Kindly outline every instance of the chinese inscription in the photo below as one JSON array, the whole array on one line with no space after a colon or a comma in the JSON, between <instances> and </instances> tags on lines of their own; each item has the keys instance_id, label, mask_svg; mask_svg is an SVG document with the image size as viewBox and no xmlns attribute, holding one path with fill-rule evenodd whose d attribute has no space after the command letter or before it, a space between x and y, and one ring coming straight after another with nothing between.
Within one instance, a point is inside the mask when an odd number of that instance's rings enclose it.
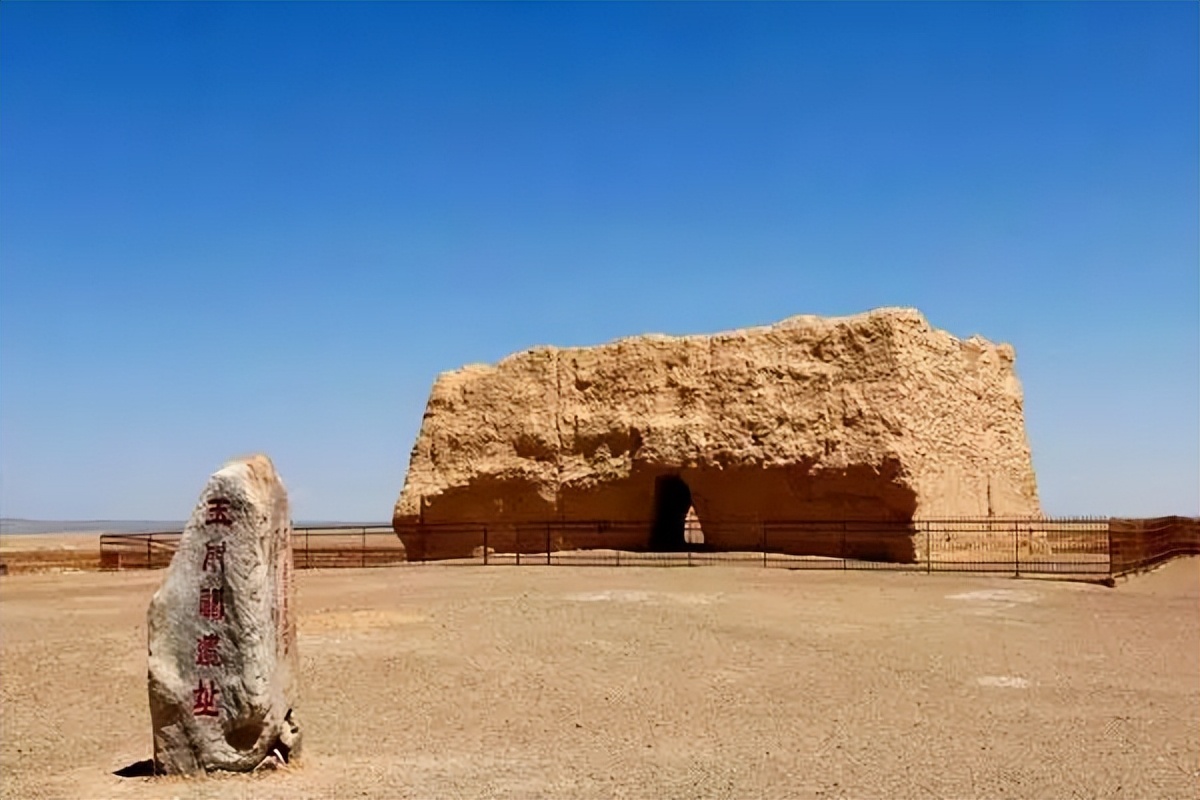
<instances>
[{"instance_id":1,"label":"chinese inscription","mask_svg":"<svg viewBox=\"0 0 1200 800\"><path fill-rule=\"evenodd\" d=\"M215 524L227 527L233 525L232 508L232 502L226 498L211 498L207 502L206 524Z\"/></svg>"},{"instance_id":2,"label":"chinese inscription","mask_svg":"<svg viewBox=\"0 0 1200 800\"><path fill-rule=\"evenodd\" d=\"M216 588L202 588L200 597L199 612L202 618L214 621L224 621L223 588Z\"/></svg>"},{"instance_id":3,"label":"chinese inscription","mask_svg":"<svg viewBox=\"0 0 1200 800\"><path fill-rule=\"evenodd\" d=\"M195 661L198 670L197 685L194 691L193 715L215 717L219 715L219 691L214 669L223 666L219 648L221 639L220 632L209 629L200 635L196 642ZM208 580L207 585L200 586L199 607L199 618L210 623L225 622L224 559L226 548L224 541L205 542L201 572L202 578ZM207 500L205 524L229 527L233 524L232 503L228 498L215 497Z\"/></svg>"},{"instance_id":4,"label":"chinese inscription","mask_svg":"<svg viewBox=\"0 0 1200 800\"><path fill-rule=\"evenodd\" d=\"M201 678L194 692L193 714L197 716L218 716L217 698L220 692L211 680Z\"/></svg>"},{"instance_id":5,"label":"chinese inscription","mask_svg":"<svg viewBox=\"0 0 1200 800\"><path fill-rule=\"evenodd\" d=\"M292 564L289 551L285 549L280 551L276 581L276 601L273 613L277 639L277 647L281 646L284 655L290 651L293 634L292 620L289 611L289 601L292 579ZM291 531L284 531L284 538L289 535Z\"/></svg>"},{"instance_id":6,"label":"chinese inscription","mask_svg":"<svg viewBox=\"0 0 1200 800\"><path fill-rule=\"evenodd\" d=\"M220 666L222 663L218 649L219 637L217 634L209 634L201 636L197 643L196 660L196 664L200 666Z\"/></svg>"},{"instance_id":7,"label":"chinese inscription","mask_svg":"<svg viewBox=\"0 0 1200 800\"><path fill-rule=\"evenodd\" d=\"M223 569L223 560L225 549L224 543L206 543L205 547L206 549L202 568L204 572L221 572Z\"/></svg>"}]
</instances>

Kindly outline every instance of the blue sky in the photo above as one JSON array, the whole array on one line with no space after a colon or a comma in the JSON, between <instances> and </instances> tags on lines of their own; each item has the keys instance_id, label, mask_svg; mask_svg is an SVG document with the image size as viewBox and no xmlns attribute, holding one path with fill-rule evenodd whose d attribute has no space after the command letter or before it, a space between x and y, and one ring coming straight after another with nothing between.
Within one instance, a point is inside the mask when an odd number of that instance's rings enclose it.
<instances>
[{"instance_id":1,"label":"blue sky","mask_svg":"<svg viewBox=\"0 0 1200 800\"><path fill-rule=\"evenodd\" d=\"M1200 330L1197 4L1192 3L400 4L3 3L0 7L0 514L10 517L182 519L208 474L232 454L267 451L291 488L296 519L387 520L399 489L435 374L538 344L584 345L642 332L700 333L775 321L797 313L848 314L888 304L919 307L936 327L1014 344L1043 504L1049 514L1200 514Z\"/></svg>"}]
</instances>

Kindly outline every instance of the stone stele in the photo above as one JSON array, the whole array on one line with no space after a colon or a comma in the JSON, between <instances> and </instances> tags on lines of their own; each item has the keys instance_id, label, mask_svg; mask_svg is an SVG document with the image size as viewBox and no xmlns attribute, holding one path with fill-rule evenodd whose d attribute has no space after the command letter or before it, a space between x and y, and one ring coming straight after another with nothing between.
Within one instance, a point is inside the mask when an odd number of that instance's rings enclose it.
<instances>
[{"instance_id":1,"label":"stone stele","mask_svg":"<svg viewBox=\"0 0 1200 800\"><path fill-rule=\"evenodd\" d=\"M541 347L509 356L493 366L473 365L437 377L392 520L412 559L469 556L479 534L434 535L436 527L488 525L490 549L513 549L507 533L524 525L535 552L554 534L553 548L572 548L568 524L553 532L553 524L601 520L626 523L630 541L609 546L643 547L661 538L663 514L672 515L683 542L684 515L693 507L708 549L746 549L760 546L764 522L808 521L771 541L771 550L821 554L821 543L834 540L816 521L879 521L899 530L917 517L1038 515L1040 508L1012 347L975 337L964 340L932 327L916 309L884 308L845 318L794 317L770 326L693 336L644 335L586 348ZM913 557L911 541L897 550L866 544L864 552L904 561ZM551 532L542 537L533 523L543 522Z\"/></svg>"},{"instance_id":2,"label":"stone stele","mask_svg":"<svg viewBox=\"0 0 1200 800\"><path fill-rule=\"evenodd\" d=\"M292 592L291 524L286 490L268 457L260 455L231 461L210 477L190 518L161 585L151 601L148 612L149 690L156 772L171 774L190 774L214 770L247 771L292 760L299 751L300 733L295 714L295 683L298 672Z\"/></svg>"}]
</instances>

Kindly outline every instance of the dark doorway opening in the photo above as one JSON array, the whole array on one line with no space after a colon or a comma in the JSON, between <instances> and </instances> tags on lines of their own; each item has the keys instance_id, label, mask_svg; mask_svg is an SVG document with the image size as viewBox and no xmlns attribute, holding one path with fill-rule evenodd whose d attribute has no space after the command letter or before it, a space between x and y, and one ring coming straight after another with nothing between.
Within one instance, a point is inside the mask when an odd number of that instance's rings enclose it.
<instances>
[{"instance_id":1,"label":"dark doorway opening","mask_svg":"<svg viewBox=\"0 0 1200 800\"><path fill-rule=\"evenodd\" d=\"M686 517L692 502L690 487L677 475L657 477L655 485L655 513L650 542L653 551L678 551L687 549L685 538Z\"/></svg>"}]
</instances>

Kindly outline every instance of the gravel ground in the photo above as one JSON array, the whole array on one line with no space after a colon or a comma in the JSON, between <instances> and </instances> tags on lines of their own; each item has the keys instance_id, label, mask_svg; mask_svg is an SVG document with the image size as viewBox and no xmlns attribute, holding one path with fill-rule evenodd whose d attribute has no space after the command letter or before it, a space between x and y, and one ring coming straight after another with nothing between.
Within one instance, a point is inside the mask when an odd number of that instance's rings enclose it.
<instances>
[{"instance_id":1,"label":"gravel ground","mask_svg":"<svg viewBox=\"0 0 1200 800\"><path fill-rule=\"evenodd\" d=\"M0 792L4 797L121 798L571 797L592 798L1200 798L1200 560L1192 557L1108 588L1084 584L951 575L771 570L732 566L698 568L416 567L298 572L303 697L298 711L306 735L304 760L279 773L196 778L118 778L113 771L151 756L145 673L145 608L163 573L14 574L0 579Z\"/></svg>"}]
</instances>

